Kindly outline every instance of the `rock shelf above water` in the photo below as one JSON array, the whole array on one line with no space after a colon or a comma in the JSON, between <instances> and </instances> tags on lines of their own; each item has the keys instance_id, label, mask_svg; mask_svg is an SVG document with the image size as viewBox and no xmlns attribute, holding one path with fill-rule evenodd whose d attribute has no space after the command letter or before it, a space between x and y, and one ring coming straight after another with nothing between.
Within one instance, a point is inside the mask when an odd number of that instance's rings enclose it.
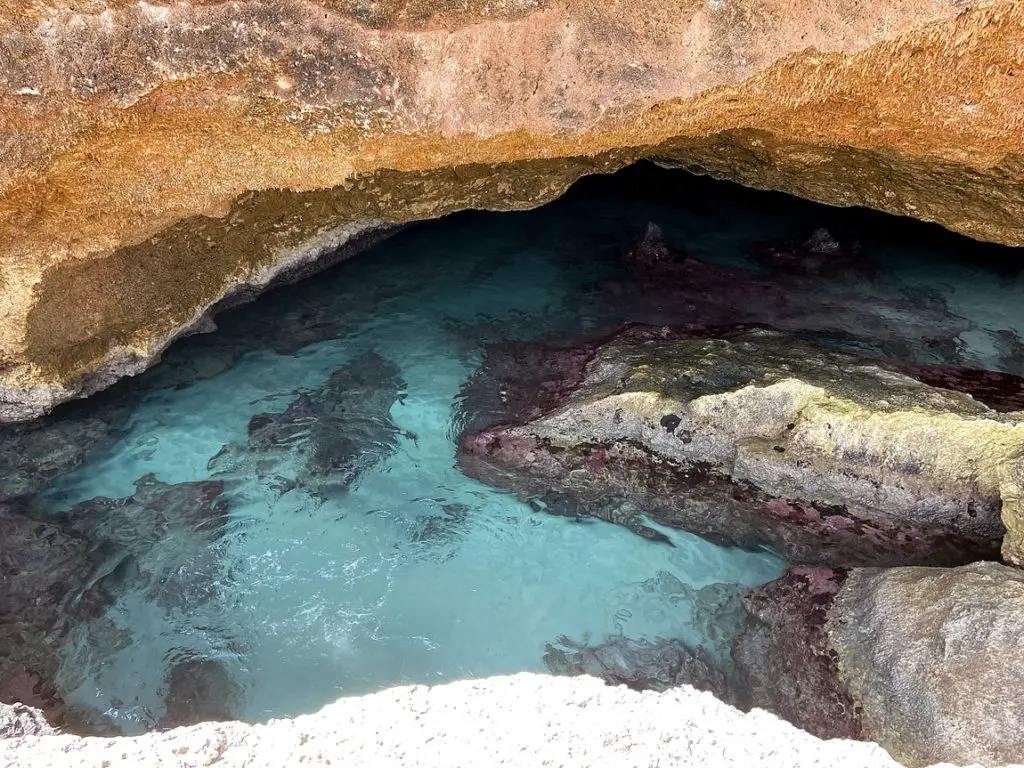
<instances>
[{"instance_id":1,"label":"rock shelf above water","mask_svg":"<svg viewBox=\"0 0 1024 768\"><path fill-rule=\"evenodd\" d=\"M735 546L772 546L793 563L833 565L956 565L997 556L1005 526L1004 556L1019 561L1020 497L1024 423L1019 413L998 413L965 393L929 386L880 361L867 360L770 330L676 331L667 328L633 327L586 348L548 350L556 380L545 384L537 399L546 407L526 418L467 435L460 449L460 465L472 476L572 513L603 517L649 534L638 513L643 509L653 520Z\"/></svg>"},{"instance_id":2,"label":"rock shelf above water","mask_svg":"<svg viewBox=\"0 0 1024 768\"><path fill-rule=\"evenodd\" d=\"M1011 245L1024 245L1019 40L1024 32L1024 9L1011 0L977 3L890 0L874 4L752 2L607 4L561 0L452 4L425 0L409 3L287 2L62 2L47 4L2 0L0 18L0 420L25 420L149 367L177 336L210 328L209 311L320 266L327 253L336 261L393 231L393 224L432 218L465 208L520 209L551 201L582 175L611 171L642 158L837 205L860 205L937 222L970 236Z\"/></svg>"}]
</instances>

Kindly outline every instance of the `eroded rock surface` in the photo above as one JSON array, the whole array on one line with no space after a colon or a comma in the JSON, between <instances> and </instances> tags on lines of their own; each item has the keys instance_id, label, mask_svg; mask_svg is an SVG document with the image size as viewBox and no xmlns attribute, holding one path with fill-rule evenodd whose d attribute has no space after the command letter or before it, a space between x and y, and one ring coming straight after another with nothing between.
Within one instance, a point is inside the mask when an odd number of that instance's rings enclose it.
<instances>
[{"instance_id":1,"label":"eroded rock surface","mask_svg":"<svg viewBox=\"0 0 1024 768\"><path fill-rule=\"evenodd\" d=\"M877 741L908 766L921 766L944 760L955 764L1016 765L1024 752L1024 707L1019 696L1024 676L1024 645L1020 631L1024 617L1024 573L990 561L952 569L928 568L856 569L843 573L822 569L791 568L779 580L748 594L745 600L750 616L745 631L737 638L733 652L748 687L746 706L761 706L822 737L857 737Z\"/></svg>"},{"instance_id":2,"label":"eroded rock surface","mask_svg":"<svg viewBox=\"0 0 1024 768\"><path fill-rule=\"evenodd\" d=\"M402 687L364 696L345 697L314 714L262 724L210 723L132 738L28 737L0 740L0 765L24 768L109 765L115 768L158 763L169 767L234 766L277 768L288 763L326 767L340 762L394 767L439 768L450 766L454 756L472 765L502 765L529 768L539 765L669 765L682 767L763 765L769 768L898 768L898 764L877 745L850 741L822 741L764 712L742 713L706 694L684 687L660 693L638 693L623 686L612 687L592 678L521 674L435 686Z\"/></svg>"},{"instance_id":3,"label":"eroded rock surface","mask_svg":"<svg viewBox=\"0 0 1024 768\"><path fill-rule=\"evenodd\" d=\"M1019 41L1024 30L1024 9L1016 2L957 3L920 0L852 5L838 0L797 7L777 0L610 5L564 0L464 4L277 1L139 3L67 0L48 5L3 0L0 11L0 419L25 419L147 367L178 335L210 327L207 312L225 298L249 294L342 245L352 249L390 226L468 208L516 209L546 203L583 174L613 170L641 158L840 205L863 205L926 219L979 238L1024 245Z\"/></svg>"},{"instance_id":4,"label":"eroded rock surface","mask_svg":"<svg viewBox=\"0 0 1024 768\"><path fill-rule=\"evenodd\" d=\"M642 512L661 524L687 529L724 544L748 547L771 545L795 563L837 565L955 564L996 555L1006 524L1012 528L1019 516L1019 478L1024 429L1019 413L1000 414L963 393L928 386L884 364L814 345L785 334L757 328L717 332L634 327L588 347L589 356L553 349L558 360L587 361L565 367L572 376L545 388L566 393L553 398L546 412L467 435L460 446L460 464L470 475L544 503L546 497L643 532ZM1004 551L1012 555L1012 534Z\"/></svg>"},{"instance_id":5,"label":"eroded rock surface","mask_svg":"<svg viewBox=\"0 0 1024 768\"><path fill-rule=\"evenodd\" d=\"M12 705L0 702L0 739L5 739L29 736L39 736L53 735L58 732L48 723L39 710L20 704Z\"/></svg>"}]
</instances>

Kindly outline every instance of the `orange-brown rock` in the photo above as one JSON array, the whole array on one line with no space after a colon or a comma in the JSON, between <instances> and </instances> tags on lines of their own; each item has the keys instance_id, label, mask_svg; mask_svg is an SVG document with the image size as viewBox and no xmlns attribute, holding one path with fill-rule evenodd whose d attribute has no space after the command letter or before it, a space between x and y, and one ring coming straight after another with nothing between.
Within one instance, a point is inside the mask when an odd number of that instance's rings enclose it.
<instances>
[{"instance_id":1,"label":"orange-brown rock","mask_svg":"<svg viewBox=\"0 0 1024 768\"><path fill-rule=\"evenodd\" d=\"M864 205L930 220L977 238L1024 245L1024 4L951 0L825 0L817 3L774 0L255 0L152 3L121 0L0 0L0 419L24 419L146 367L178 335L204 327L211 306L248 294L346 243L351 251L392 225L464 208L516 209L550 201L582 174L608 171L643 157L839 205Z\"/></svg>"}]
</instances>

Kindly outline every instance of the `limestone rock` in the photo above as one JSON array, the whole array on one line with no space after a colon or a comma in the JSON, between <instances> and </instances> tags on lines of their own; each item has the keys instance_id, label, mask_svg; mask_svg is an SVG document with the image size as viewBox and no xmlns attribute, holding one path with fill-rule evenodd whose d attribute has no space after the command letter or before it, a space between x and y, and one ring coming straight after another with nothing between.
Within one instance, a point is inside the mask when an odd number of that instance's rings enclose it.
<instances>
[{"instance_id":1,"label":"limestone rock","mask_svg":"<svg viewBox=\"0 0 1024 768\"><path fill-rule=\"evenodd\" d=\"M861 710L864 737L881 742L892 754L909 765L925 765L941 760L962 764L1003 765L1024 760L1024 592L1024 572L988 561L950 570L918 568L853 570L835 599L827 627L830 645L836 651L840 681Z\"/></svg>"},{"instance_id":2,"label":"limestone rock","mask_svg":"<svg viewBox=\"0 0 1024 768\"><path fill-rule=\"evenodd\" d=\"M750 616L732 651L747 685L745 705L765 708L822 737L857 737L879 742L908 766L924 766L942 760L957 764L1018 765L1024 752L1024 705L1019 694L1024 683L1024 572L992 562L981 562L953 569L928 568L854 569L845 574L823 569L790 569L779 580L749 593L745 600Z\"/></svg>"},{"instance_id":3,"label":"limestone rock","mask_svg":"<svg viewBox=\"0 0 1024 768\"><path fill-rule=\"evenodd\" d=\"M39 711L21 704L7 704L0 702L0 739L30 736L41 736L53 735L58 732L50 725Z\"/></svg>"},{"instance_id":4,"label":"limestone rock","mask_svg":"<svg viewBox=\"0 0 1024 768\"><path fill-rule=\"evenodd\" d=\"M685 686L661 693L632 691L623 686L611 687L594 678L522 674L459 682L434 687L414 686L343 698L314 714L260 724L209 723L130 738L106 739L63 736L0 739L0 765L25 768L161 765L170 768L196 768L213 765L225 768L275 768L294 764L306 766L372 765L384 768L448 768L453 765L532 767L540 765L607 766L676 766L686 768L762 766L771 768L900 768L878 745L840 740L822 741L764 712L742 713L709 695Z\"/></svg>"},{"instance_id":5,"label":"limestone rock","mask_svg":"<svg viewBox=\"0 0 1024 768\"><path fill-rule=\"evenodd\" d=\"M350 0L254 0L152 4L118 0L0 1L0 419L25 419L149 366L176 336L209 327L208 312L225 298L246 296L343 245L349 254L394 225L468 208L516 209L548 202L583 174L609 171L641 158L840 205L863 205L934 221L973 237L1024 245L1024 140L1018 44L1024 30L1024 7L1012 0L975 3L894 0L854 5L836 0L799 6L771 0L607 4L560 0L361 2Z\"/></svg>"},{"instance_id":6,"label":"limestone rock","mask_svg":"<svg viewBox=\"0 0 1024 768\"><path fill-rule=\"evenodd\" d=\"M727 333L634 327L585 348L589 353L554 351L559 360L587 361L563 368L569 376L545 390L557 392L544 412L467 435L460 448L460 464L469 474L492 484L516 490L524 498L553 498L583 514L601 516L643 532L640 511L660 523L689 530L727 545L775 547L793 563L836 565L958 564L995 555L1004 532L1001 516L1012 527L1019 516L1024 421L1019 413L999 413L961 392L932 387L898 372L883 362L867 360L764 329L739 329Z\"/></svg>"}]
</instances>

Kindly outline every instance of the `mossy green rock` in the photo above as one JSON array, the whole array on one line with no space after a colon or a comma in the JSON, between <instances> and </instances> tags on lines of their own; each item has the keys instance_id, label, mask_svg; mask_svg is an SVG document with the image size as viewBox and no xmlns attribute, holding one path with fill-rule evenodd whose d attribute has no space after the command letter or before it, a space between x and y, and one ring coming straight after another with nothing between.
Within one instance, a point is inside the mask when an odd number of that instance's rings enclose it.
<instances>
[{"instance_id":1,"label":"mossy green rock","mask_svg":"<svg viewBox=\"0 0 1024 768\"><path fill-rule=\"evenodd\" d=\"M763 543L777 547L793 562L837 566L923 564L956 565L992 555L1008 525L1006 556L1015 560L1021 503L1024 414L997 412L964 393L929 386L884 364L814 345L787 334L758 329L735 331L718 337L634 327L595 347L577 385L549 411L527 423L486 430L463 441L464 466L479 477L532 493L548 484L588 500L619 493L659 521L741 544L757 543L759 524ZM945 553L929 560L928 550Z\"/></svg>"}]
</instances>

